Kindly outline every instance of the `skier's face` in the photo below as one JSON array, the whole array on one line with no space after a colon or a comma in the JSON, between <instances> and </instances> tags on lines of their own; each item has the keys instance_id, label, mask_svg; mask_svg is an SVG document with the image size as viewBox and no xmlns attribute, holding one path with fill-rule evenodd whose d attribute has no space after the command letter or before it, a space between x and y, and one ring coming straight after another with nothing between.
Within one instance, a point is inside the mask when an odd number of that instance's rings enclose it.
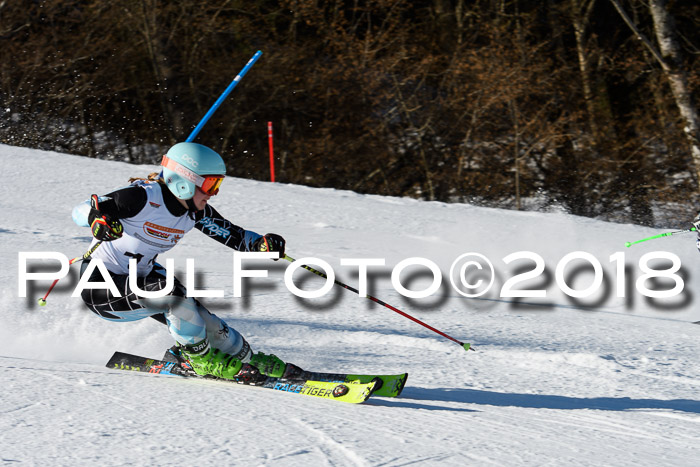
<instances>
[{"instance_id":1,"label":"skier's face","mask_svg":"<svg viewBox=\"0 0 700 467\"><path fill-rule=\"evenodd\" d=\"M198 186L192 199L194 204L198 210L203 210L211 196L202 191Z\"/></svg>"}]
</instances>

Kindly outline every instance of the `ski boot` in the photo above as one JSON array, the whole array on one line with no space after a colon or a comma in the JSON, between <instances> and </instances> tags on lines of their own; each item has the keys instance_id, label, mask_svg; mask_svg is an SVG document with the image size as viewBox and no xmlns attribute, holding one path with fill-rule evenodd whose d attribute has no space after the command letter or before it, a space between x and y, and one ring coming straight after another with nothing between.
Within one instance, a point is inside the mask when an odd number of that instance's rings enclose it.
<instances>
[{"instance_id":1,"label":"ski boot","mask_svg":"<svg viewBox=\"0 0 700 467\"><path fill-rule=\"evenodd\" d=\"M261 352L259 352L251 357L249 364L258 369L260 373L266 376L278 378L284 376L286 364L279 358L272 354L267 355Z\"/></svg>"},{"instance_id":2,"label":"ski boot","mask_svg":"<svg viewBox=\"0 0 700 467\"><path fill-rule=\"evenodd\" d=\"M212 376L224 379L235 380L243 365L241 361L232 356L217 349L211 348L205 353L201 354L192 353L188 352L186 348L180 348L181 354L189 363L195 373L201 376Z\"/></svg>"},{"instance_id":3,"label":"ski boot","mask_svg":"<svg viewBox=\"0 0 700 467\"><path fill-rule=\"evenodd\" d=\"M211 349L204 355L190 354L182 347L176 344L166 351L163 358L164 361L173 362L187 367L191 367L194 372L201 375L211 375L226 379L234 379L251 383L263 380L267 377L285 377L289 378L300 376L303 370L295 365L287 364L273 354L267 355L261 352L253 355L249 363L243 363L231 356L216 349Z\"/></svg>"},{"instance_id":4,"label":"ski boot","mask_svg":"<svg viewBox=\"0 0 700 467\"><path fill-rule=\"evenodd\" d=\"M239 382L256 385L263 384L268 381L268 378L297 379L301 379L304 373L302 369L295 365L284 362L274 355L267 355L260 352L251 358L250 363L244 363L236 377Z\"/></svg>"}]
</instances>

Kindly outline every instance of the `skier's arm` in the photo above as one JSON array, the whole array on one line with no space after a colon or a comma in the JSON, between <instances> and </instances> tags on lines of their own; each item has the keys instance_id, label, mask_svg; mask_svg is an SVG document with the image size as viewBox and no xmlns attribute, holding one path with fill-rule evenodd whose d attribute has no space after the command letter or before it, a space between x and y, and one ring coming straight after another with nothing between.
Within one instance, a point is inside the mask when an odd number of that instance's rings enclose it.
<instances>
[{"instance_id":1,"label":"skier's arm","mask_svg":"<svg viewBox=\"0 0 700 467\"><path fill-rule=\"evenodd\" d=\"M90 225L93 237L99 241L112 241L121 238L123 234L123 227L119 219L124 218L132 217L139 213L145 204L147 197L144 190L136 187L132 187L112 192L100 202L98 195L92 195L91 200L91 208L87 218Z\"/></svg>"},{"instance_id":2,"label":"skier's arm","mask_svg":"<svg viewBox=\"0 0 700 467\"><path fill-rule=\"evenodd\" d=\"M100 212L109 216L114 219L121 219L133 217L139 213L146 205L148 196L145 190L138 186L130 186L115 191L106 195L104 199L100 201L99 206Z\"/></svg>"},{"instance_id":3,"label":"skier's arm","mask_svg":"<svg viewBox=\"0 0 700 467\"><path fill-rule=\"evenodd\" d=\"M207 204L204 209L197 212L195 217L196 221L195 227L210 237L231 248L240 251L261 251L280 252L280 256L284 256L284 240L280 235L271 234L261 235L255 232L244 229L232 223L220 215L214 208Z\"/></svg>"},{"instance_id":4,"label":"skier's arm","mask_svg":"<svg viewBox=\"0 0 700 467\"><path fill-rule=\"evenodd\" d=\"M233 249L240 251L256 251L253 245L263 236L255 232L246 230L234 224L220 215L214 208L207 204L203 210L198 211L195 215L196 222L195 227L211 238Z\"/></svg>"},{"instance_id":5,"label":"skier's arm","mask_svg":"<svg viewBox=\"0 0 700 467\"><path fill-rule=\"evenodd\" d=\"M116 191L104 196L99 197L99 210L115 220L132 217L139 213L147 203L147 194L142 188L135 186L130 186ZM82 227L89 227L94 219L91 215L91 199L75 207L72 212L72 217L75 223Z\"/></svg>"}]
</instances>

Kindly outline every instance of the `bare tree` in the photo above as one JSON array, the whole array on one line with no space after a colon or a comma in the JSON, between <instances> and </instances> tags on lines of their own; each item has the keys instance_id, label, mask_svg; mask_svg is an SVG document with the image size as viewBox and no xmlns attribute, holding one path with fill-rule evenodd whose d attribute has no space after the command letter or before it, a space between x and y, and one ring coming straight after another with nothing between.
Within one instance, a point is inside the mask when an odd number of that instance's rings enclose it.
<instances>
[{"instance_id":1,"label":"bare tree","mask_svg":"<svg viewBox=\"0 0 700 467\"><path fill-rule=\"evenodd\" d=\"M618 0L610 0L624 20L637 36L651 52L662 68L667 78L677 106L685 124L684 131L689 142L695 169L696 181L700 181L700 117L695 106L686 71L683 64L673 17L668 10L668 0L649 0L649 7L653 19L655 32L660 51L655 47L637 27L624 10ZM700 192L700 183L697 188Z\"/></svg>"},{"instance_id":2,"label":"bare tree","mask_svg":"<svg viewBox=\"0 0 700 467\"><path fill-rule=\"evenodd\" d=\"M595 140L599 134L599 130L595 115L595 106L593 88L591 81L591 76L589 55L586 49L586 41L587 29L596 0L570 0L572 20L574 29L576 44L576 49L585 103L588 115L589 126Z\"/></svg>"}]
</instances>

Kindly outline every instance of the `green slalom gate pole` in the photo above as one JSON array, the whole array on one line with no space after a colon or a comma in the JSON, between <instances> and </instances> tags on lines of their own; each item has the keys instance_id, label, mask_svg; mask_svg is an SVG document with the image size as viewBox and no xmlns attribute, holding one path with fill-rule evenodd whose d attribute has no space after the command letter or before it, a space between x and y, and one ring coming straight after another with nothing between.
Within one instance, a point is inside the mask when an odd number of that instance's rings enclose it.
<instances>
[{"instance_id":1,"label":"green slalom gate pole","mask_svg":"<svg viewBox=\"0 0 700 467\"><path fill-rule=\"evenodd\" d=\"M385 307L442 336L459 345L466 351L475 349L471 347L471 344L462 342L435 328L408 314L370 295L366 295L366 298ZM302 265L303 268L321 277L328 279L326 274L307 265ZM333 280L335 284L360 295L360 292L356 289L337 280ZM295 260L286 254L283 258L291 262L295 262Z\"/></svg>"},{"instance_id":2,"label":"green slalom gate pole","mask_svg":"<svg viewBox=\"0 0 700 467\"><path fill-rule=\"evenodd\" d=\"M629 247L632 245L659 238L664 237L680 234L693 232L698 230L694 227L692 228L683 230L668 232L656 235L639 240L632 242L626 242L624 246Z\"/></svg>"}]
</instances>

